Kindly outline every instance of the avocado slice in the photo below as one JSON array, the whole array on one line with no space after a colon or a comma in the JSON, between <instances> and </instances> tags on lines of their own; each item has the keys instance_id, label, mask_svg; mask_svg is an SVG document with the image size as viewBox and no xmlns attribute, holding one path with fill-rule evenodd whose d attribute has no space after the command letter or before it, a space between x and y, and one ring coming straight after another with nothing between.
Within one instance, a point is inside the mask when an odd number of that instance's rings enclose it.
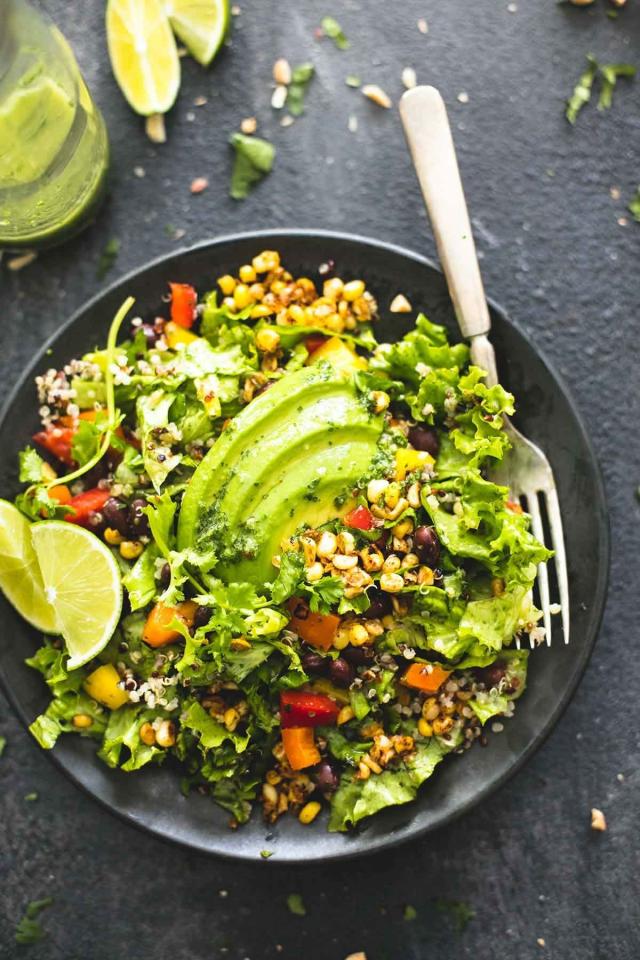
<instances>
[{"instance_id":1,"label":"avocado slice","mask_svg":"<svg viewBox=\"0 0 640 960\"><path fill-rule=\"evenodd\" d=\"M178 529L178 549L191 547L204 554L213 545L219 560L214 573L227 581L245 581L261 584L276 576L271 557L280 552L281 541L303 525L317 526L341 512L334 501L345 496L367 471L374 456L382 430L382 416L371 415L354 385L352 378L322 362L288 375L252 401L227 427L195 471L183 498Z\"/></svg>"}]
</instances>

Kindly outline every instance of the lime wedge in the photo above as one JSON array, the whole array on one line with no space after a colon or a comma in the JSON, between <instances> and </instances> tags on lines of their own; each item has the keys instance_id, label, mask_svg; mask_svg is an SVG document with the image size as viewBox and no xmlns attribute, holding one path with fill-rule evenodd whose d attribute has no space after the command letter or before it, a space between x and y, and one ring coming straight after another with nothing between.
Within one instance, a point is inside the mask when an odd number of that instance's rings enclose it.
<instances>
[{"instance_id":1,"label":"lime wedge","mask_svg":"<svg viewBox=\"0 0 640 960\"><path fill-rule=\"evenodd\" d=\"M112 636L119 621L122 603L122 589L118 564L107 546L92 533L74 524L55 520L34 523L31 527L31 536L41 571L45 595L55 614L59 632L64 638L69 656L68 668L73 669L84 664L102 651Z\"/></svg>"},{"instance_id":2,"label":"lime wedge","mask_svg":"<svg viewBox=\"0 0 640 960\"><path fill-rule=\"evenodd\" d=\"M200 63L206 67L210 64L223 42L229 26L230 11L228 0L164 0L164 6L174 32L187 48L190 54Z\"/></svg>"},{"instance_id":3,"label":"lime wedge","mask_svg":"<svg viewBox=\"0 0 640 960\"><path fill-rule=\"evenodd\" d=\"M144 116L168 112L175 100L180 86L180 64L175 40L161 0L109 0L106 12L106 26L109 55L115 77L124 95L133 109Z\"/></svg>"},{"instance_id":4,"label":"lime wedge","mask_svg":"<svg viewBox=\"0 0 640 960\"><path fill-rule=\"evenodd\" d=\"M0 589L21 616L37 629L46 633L59 633L55 612L47 600L36 554L31 543L31 524L14 505L4 500L0 500Z\"/></svg>"}]
</instances>

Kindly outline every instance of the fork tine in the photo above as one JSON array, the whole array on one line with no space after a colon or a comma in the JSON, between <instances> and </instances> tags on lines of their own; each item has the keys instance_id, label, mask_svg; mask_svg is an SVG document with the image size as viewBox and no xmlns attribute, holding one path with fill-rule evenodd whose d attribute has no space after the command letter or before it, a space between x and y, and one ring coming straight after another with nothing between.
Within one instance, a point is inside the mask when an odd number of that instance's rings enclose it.
<instances>
[{"instance_id":1,"label":"fork tine","mask_svg":"<svg viewBox=\"0 0 640 960\"><path fill-rule=\"evenodd\" d=\"M538 580L546 637L547 646L551 646L551 626L549 581L548 572L546 563L539 563L538 568ZM533 494L527 497L532 530L535 537L544 545L544 532L537 494Z\"/></svg>"},{"instance_id":2,"label":"fork tine","mask_svg":"<svg viewBox=\"0 0 640 960\"><path fill-rule=\"evenodd\" d=\"M564 639L565 644L569 643L570 614L568 577L566 559L562 520L558 496L555 487L546 490L546 503L551 533L552 545L555 552L555 562L560 600Z\"/></svg>"}]
</instances>

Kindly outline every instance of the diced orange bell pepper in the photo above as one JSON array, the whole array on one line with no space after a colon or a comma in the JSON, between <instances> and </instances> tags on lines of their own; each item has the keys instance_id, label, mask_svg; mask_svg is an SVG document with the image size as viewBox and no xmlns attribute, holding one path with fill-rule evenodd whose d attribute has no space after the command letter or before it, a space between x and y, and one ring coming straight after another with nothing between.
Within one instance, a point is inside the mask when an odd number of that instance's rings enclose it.
<instances>
[{"instance_id":1,"label":"diced orange bell pepper","mask_svg":"<svg viewBox=\"0 0 640 960\"><path fill-rule=\"evenodd\" d=\"M59 484L48 488L48 494L51 499L55 500L62 505L65 505L70 503L72 499L72 495L68 486L63 484Z\"/></svg>"},{"instance_id":2,"label":"diced orange bell pepper","mask_svg":"<svg viewBox=\"0 0 640 960\"><path fill-rule=\"evenodd\" d=\"M507 509L516 514L522 514L523 510L522 506L517 502L509 500L506 503L506 509Z\"/></svg>"},{"instance_id":3,"label":"diced orange bell pepper","mask_svg":"<svg viewBox=\"0 0 640 960\"><path fill-rule=\"evenodd\" d=\"M282 740L286 757L293 771L297 771L318 764L321 758L320 753L316 746L313 727L291 727L282 730Z\"/></svg>"},{"instance_id":4,"label":"diced orange bell pepper","mask_svg":"<svg viewBox=\"0 0 640 960\"><path fill-rule=\"evenodd\" d=\"M301 601L294 598L287 603L292 615L288 628L296 633L308 644L326 650L331 649L341 618L334 614L324 614L313 612Z\"/></svg>"},{"instance_id":5,"label":"diced orange bell pepper","mask_svg":"<svg viewBox=\"0 0 640 960\"><path fill-rule=\"evenodd\" d=\"M401 680L406 685L427 693L435 693L447 679L452 671L443 669L442 667L436 664L412 663Z\"/></svg>"},{"instance_id":6,"label":"diced orange bell pepper","mask_svg":"<svg viewBox=\"0 0 640 960\"><path fill-rule=\"evenodd\" d=\"M174 606L166 605L160 602L156 603L147 618L143 631L143 640L150 646L155 648L164 646L172 643L180 637L180 632L168 626L176 618L183 622L187 627L192 627L198 606L194 601L185 601Z\"/></svg>"}]
</instances>

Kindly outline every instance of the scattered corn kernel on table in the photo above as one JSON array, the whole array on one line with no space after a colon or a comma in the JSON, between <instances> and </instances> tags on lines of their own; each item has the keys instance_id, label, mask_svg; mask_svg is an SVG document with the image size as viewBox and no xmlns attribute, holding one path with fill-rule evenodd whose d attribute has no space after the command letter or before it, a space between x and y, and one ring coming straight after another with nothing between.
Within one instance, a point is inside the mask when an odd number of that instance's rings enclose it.
<instances>
[{"instance_id":1,"label":"scattered corn kernel on table","mask_svg":"<svg viewBox=\"0 0 640 960\"><path fill-rule=\"evenodd\" d=\"M590 428L608 483L614 546L610 604L592 663L572 705L544 747L511 782L452 826L384 856L333 866L279 870L271 863L241 866L169 846L116 819L67 781L40 751L0 696L0 735L8 741L0 763L0 858L4 880L0 894L0 958L14 958L19 950L41 960L128 957L144 960L268 960L279 957L341 960L360 951L370 960L538 957L622 960L636 956L640 908L631 880L637 867L637 790L640 774L634 713L640 668L629 652L638 623L637 552L640 393L636 385L639 226L626 208L638 184L639 125L636 92L620 83L609 112L586 108L572 129L563 118L563 107L591 51L605 62L633 61L640 46L640 5L633 0L612 20L603 0L585 8L497 0L330 4L322 10L311 0L276 5L240 0L231 42L208 73L185 59L181 97L168 119L166 145L152 144L115 86L106 56L103 0L74 5L73 17L65 0L42 0L72 44L109 128L112 147L111 196L92 229L18 272L0 266L3 314L0 392L4 398L33 352L78 306L114 277L178 246L245 229L293 226L349 229L435 255L395 108L386 110L344 82L351 74L384 89L396 104L413 67L420 82L437 82L450 108L487 288L538 342L564 375ZM231 133L252 116L278 151L273 171L242 203L229 197ZM304 115L287 128L270 104L272 63L283 55L293 63L312 61L318 74L308 89ZM14 930L29 901L50 896L55 901L40 918L46 937L34 947L16 947ZM348 51L313 35L322 15L332 13L352 43ZM120 250L106 281L97 277L101 254L116 239ZM589 827L592 806L605 812L607 832Z\"/></svg>"}]
</instances>

